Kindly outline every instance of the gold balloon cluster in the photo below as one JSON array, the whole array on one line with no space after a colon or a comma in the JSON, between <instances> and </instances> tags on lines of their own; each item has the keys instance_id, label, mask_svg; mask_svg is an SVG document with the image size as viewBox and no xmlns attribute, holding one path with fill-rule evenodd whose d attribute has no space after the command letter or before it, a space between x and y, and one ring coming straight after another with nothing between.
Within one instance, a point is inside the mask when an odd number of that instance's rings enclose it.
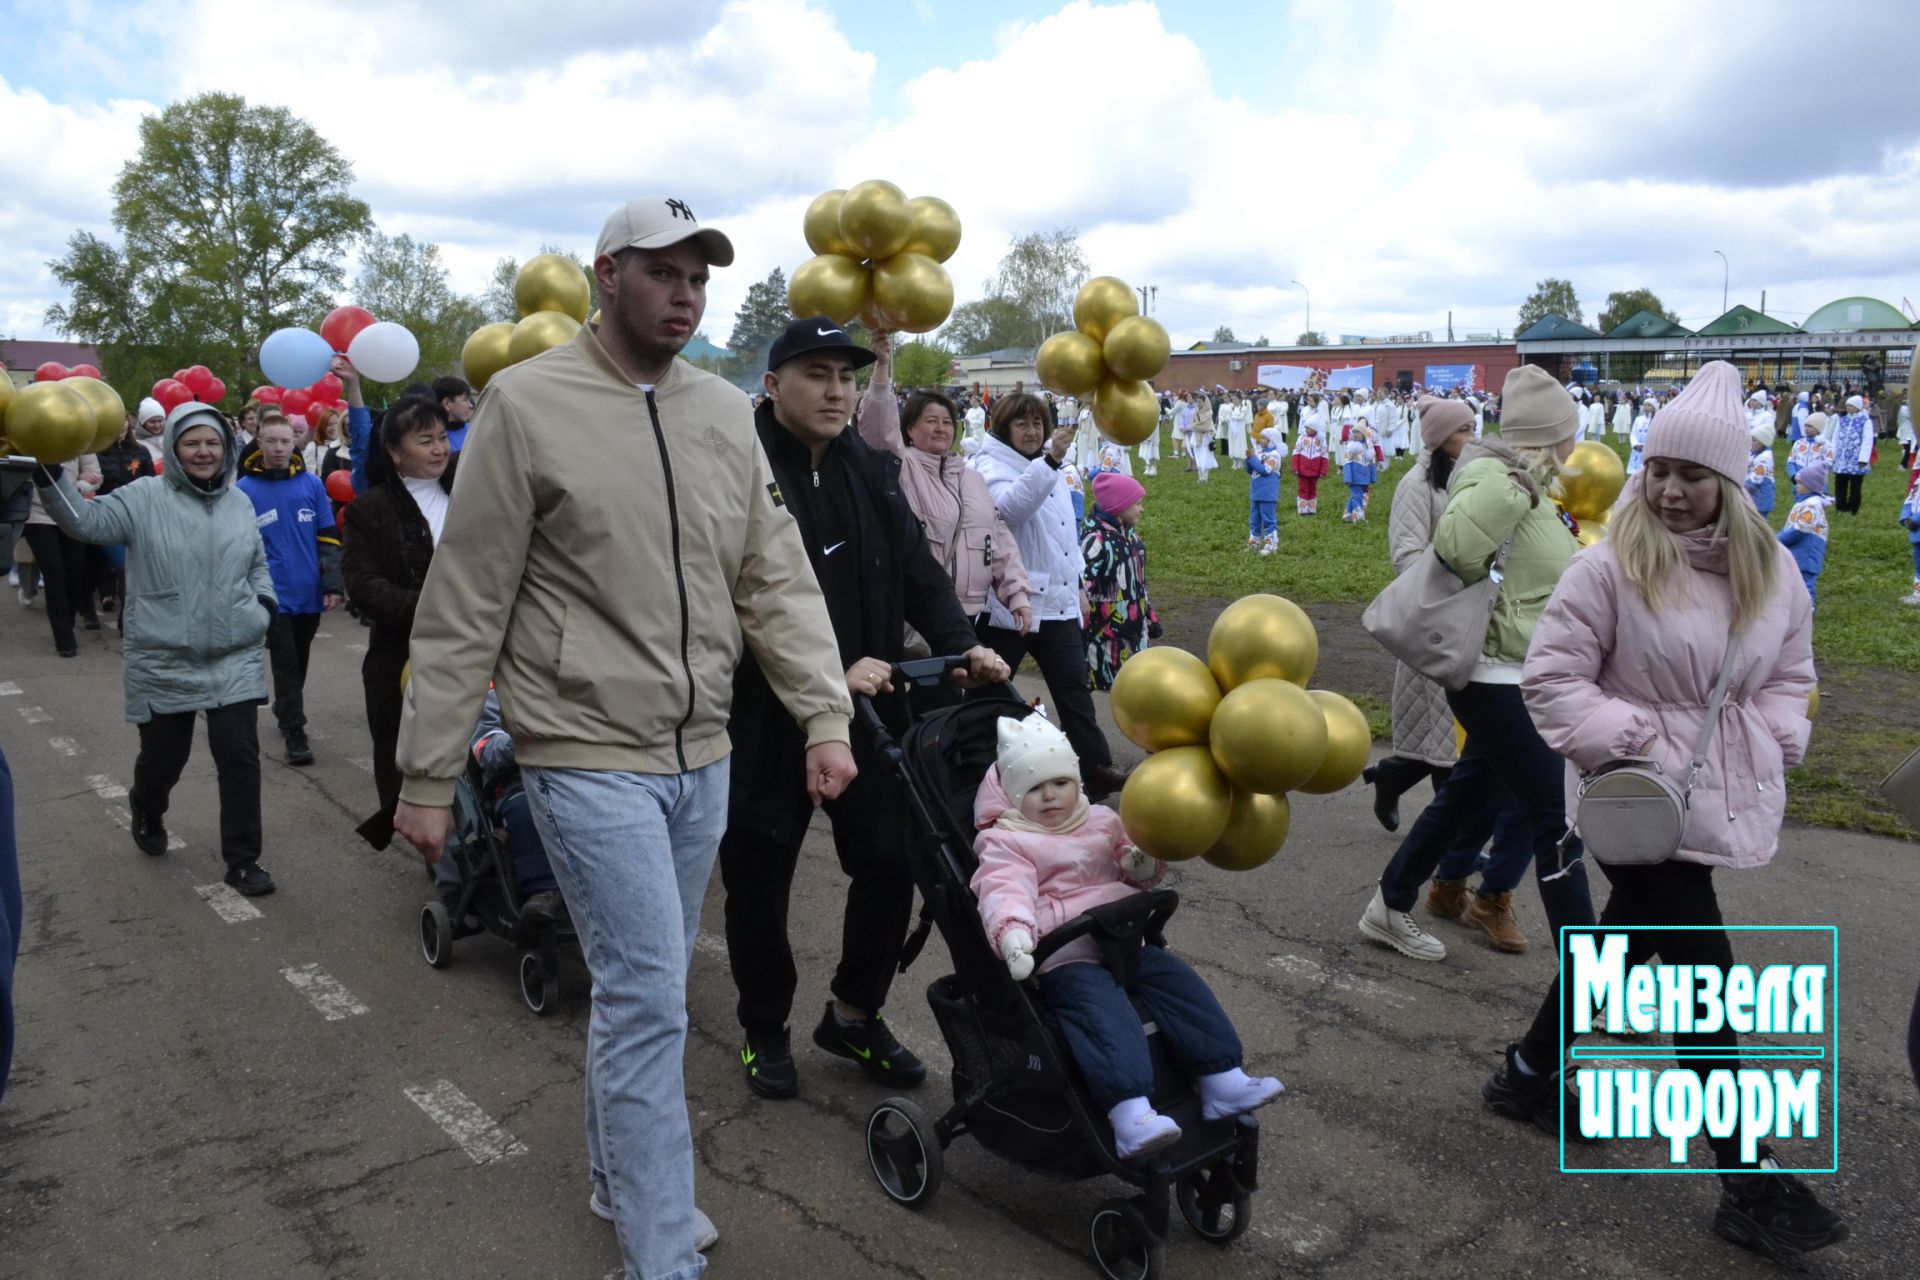
<instances>
[{"instance_id":1,"label":"gold balloon cluster","mask_svg":"<svg viewBox=\"0 0 1920 1280\"><path fill-rule=\"evenodd\" d=\"M788 286L788 303L795 316L824 315L842 325L857 317L872 331L926 333L944 324L953 307L953 285L943 263L953 255L962 239L959 215L944 200L930 196L907 197L899 187L882 180L867 180L847 189L827 190L813 201L804 215L803 235L816 256L794 271Z\"/></svg>"},{"instance_id":2,"label":"gold balloon cluster","mask_svg":"<svg viewBox=\"0 0 1920 1280\"><path fill-rule=\"evenodd\" d=\"M1625 480L1624 466L1618 454L1611 447L1596 441L1583 441L1577 445L1554 485L1554 496L1561 507L1578 521L1580 527L1576 538L1583 547L1593 545L1605 536L1612 509L1624 486Z\"/></svg>"},{"instance_id":3,"label":"gold balloon cluster","mask_svg":"<svg viewBox=\"0 0 1920 1280\"><path fill-rule=\"evenodd\" d=\"M465 377L477 394L499 370L572 340L588 317L593 290L584 271L570 259L557 253L544 253L527 260L516 276L513 292L520 322L492 322L474 331L463 345L461 360Z\"/></svg>"},{"instance_id":4,"label":"gold balloon cluster","mask_svg":"<svg viewBox=\"0 0 1920 1280\"><path fill-rule=\"evenodd\" d=\"M1106 438L1125 447L1143 442L1159 427L1159 402L1148 382L1164 369L1170 357L1170 337L1159 323L1140 314L1136 291L1115 276L1101 276L1088 281L1080 290L1073 305L1074 330L1053 335L1042 344L1036 356L1036 374L1043 385L1057 394L1083 398L1092 395L1095 424Z\"/></svg>"},{"instance_id":5,"label":"gold balloon cluster","mask_svg":"<svg viewBox=\"0 0 1920 1280\"><path fill-rule=\"evenodd\" d=\"M1358 777L1369 756L1372 738L1366 718L1350 700L1330 691L1305 689L1318 661L1318 640L1312 622L1297 605L1276 595L1244 596L1221 613L1210 632L1206 662L1178 648L1150 648L1126 661L1113 683L1110 706L1118 728L1135 744L1152 753L1130 776L1121 794L1120 815L1131 838L1149 854L1171 862L1199 857L1222 869L1240 871L1259 867L1278 853L1290 830L1289 791L1327 794L1344 788Z\"/></svg>"},{"instance_id":6,"label":"gold balloon cluster","mask_svg":"<svg viewBox=\"0 0 1920 1280\"><path fill-rule=\"evenodd\" d=\"M73 375L57 381L38 382L16 389L0 370L0 454L19 454L50 464L66 462L87 453L96 453L110 446L124 429L126 412L119 394L101 379Z\"/></svg>"}]
</instances>

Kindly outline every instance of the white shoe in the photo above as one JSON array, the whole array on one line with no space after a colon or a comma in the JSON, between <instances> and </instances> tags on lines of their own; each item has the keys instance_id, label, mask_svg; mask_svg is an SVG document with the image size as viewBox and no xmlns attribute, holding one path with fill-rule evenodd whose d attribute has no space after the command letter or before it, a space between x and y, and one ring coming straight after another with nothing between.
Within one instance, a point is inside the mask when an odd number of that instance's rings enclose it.
<instances>
[{"instance_id":1,"label":"white shoe","mask_svg":"<svg viewBox=\"0 0 1920 1280\"><path fill-rule=\"evenodd\" d=\"M718 1243L719 1235L717 1229L708 1216L695 1205L694 1212L694 1246L697 1252L705 1252ZM613 1210L605 1197L606 1193L605 1183L595 1182L589 1204L590 1209L597 1217L610 1222L614 1220Z\"/></svg>"},{"instance_id":2,"label":"white shoe","mask_svg":"<svg viewBox=\"0 0 1920 1280\"><path fill-rule=\"evenodd\" d=\"M1384 902L1381 889L1377 890L1357 925L1363 935L1387 945L1411 958L1426 961L1441 961L1447 956L1444 944L1421 929L1408 911L1391 909Z\"/></svg>"},{"instance_id":3,"label":"white shoe","mask_svg":"<svg viewBox=\"0 0 1920 1280\"><path fill-rule=\"evenodd\" d=\"M1210 1121L1223 1120L1258 1109L1277 1098L1284 1090L1284 1084L1275 1077L1251 1077L1243 1069L1236 1068L1223 1072L1201 1077L1198 1084L1203 1104L1202 1117Z\"/></svg>"},{"instance_id":4,"label":"white shoe","mask_svg":"<svg viewBox=\"0 0 1920 1280\"><path fill-rule=\"evenodd\" d=\"M1920 605L1920 589L1917 589L1901 599L1900 603L1904 605Z\"/></svg>"},{"instance_id":5,"label":"white shoe","mask_svg":"<svg viewBox=\"0 0 1920 1280\"><path fill-rule=\"evenodd\" d=\"M1116 1156L1122 1160L1129 1160L1155 1153L1177 1142L1182 1134L1180 1127L1171 1118L1155 1112L1143 1097L1125 1100L1110 1110L1109 1117L1114 1131Z\"/></svg>"}]
</instances>

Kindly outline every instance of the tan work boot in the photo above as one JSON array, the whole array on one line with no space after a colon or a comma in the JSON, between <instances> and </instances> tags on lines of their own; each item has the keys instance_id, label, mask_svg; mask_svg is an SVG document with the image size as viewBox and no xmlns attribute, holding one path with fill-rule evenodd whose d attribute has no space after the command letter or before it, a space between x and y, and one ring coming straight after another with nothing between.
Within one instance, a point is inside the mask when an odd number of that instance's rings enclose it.
<instances>
[{"instance_id":1,"label":"tan work boot","mask_svg":"<svg viewBox=\"0 0 1920 1280\"><path fill-rule=\"evenodd\" d=\"M1467 881L1435 878L1430 885L1426 899L1427 910L1441 918L1458 921L1467 907Z\"/></svg>"},{"instance_id":2,"label":"tan work boot","mask_svg":"<svg viewBox=\"0 0 1920 1280\"><path fill-rule=\"evenodd\" d=\"M1475 924L1486 932L1493 947L1499 951L1516 954L1525 953L1528 949L1527 939L1519 929L1511 908L1512 891L1490 897L1476 892L1468 896L1463 923Z\"/></svg>"}]
</instances>

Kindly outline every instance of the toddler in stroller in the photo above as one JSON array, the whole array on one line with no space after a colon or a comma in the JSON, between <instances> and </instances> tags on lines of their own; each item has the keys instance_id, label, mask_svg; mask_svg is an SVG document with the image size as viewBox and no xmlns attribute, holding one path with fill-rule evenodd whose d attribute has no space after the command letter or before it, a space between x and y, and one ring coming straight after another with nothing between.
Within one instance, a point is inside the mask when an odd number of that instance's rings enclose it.
<instances>
[{"instance_id":1,"label":"toddler in stroller","mask_svg":"<svg viewBox=\"0 0 1920 1280\"><path fill-rule=\"evenodd\" d=\"M970 882L988 939L1018 982L1035 973L1035 946L1047 933L1084 912L1129 898L1160 883L1166 866L1131 844L1116 812L1090 806L1081 790L1075 753L1062 731L1039 716L999 719L997 762L982 781L975 804L977 866ZM1108 1114L1118 1159L1136 1159L1178 1143L1180 1125L1153 1109L1154 1069L1135 998L1151 1016L1177 1068L1196 1083L1203 1120L1226 1120L1263 1106L1284 1091L1279 1079L1247 1075L1237 1034L1213 993L1189 965L1152 942L1140 952L1130 998L1089 938L1081 937L1057 949L1038 966L1041 1000L1055 1015L1094 1104Z\"/></svg>"}]
</instances>

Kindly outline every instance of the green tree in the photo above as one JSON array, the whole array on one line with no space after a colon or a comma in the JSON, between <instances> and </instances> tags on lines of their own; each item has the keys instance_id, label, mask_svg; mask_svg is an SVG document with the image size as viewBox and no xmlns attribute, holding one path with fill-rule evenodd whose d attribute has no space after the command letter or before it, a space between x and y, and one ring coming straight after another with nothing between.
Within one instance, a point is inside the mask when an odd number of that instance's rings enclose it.
<instances>
[{"instance_id":1,"label":"green tree","mask_svg":"<svg viewBox=\"0 0 1920 1280\"><path fill-rule=\"evenodd\" d=\"M956 307L938 335L939 344L965 356L1010 348L1034 346L1035 320L1006 298L990 296Z\"/></svg>"},{"instance_id":2,"label":"green tree","mask_svg":"<svg viewBox=\"0 0 1920 1280\"><path fill-rule=\"evenodd\" d=\"M284 326L317 324L346 281L340 260L371 224L367 205L349 194L352 166L315 129L283 108L250 106L238 95L209 92L172 105L140 123L140 149L115 181L112 223L123 239L119 248L83 229L70 237L67 256L47 264L70 298L47 312L49 325L73 338L96 343L123 396L148 385L151 375L196 362L210 365L237 392L257 370L257 347L269 333Z\"/></svg>"},{"instance_id":3,"label":"green tree","mask_svg":"<svg viewBox=\"0 0 1920 1280\"><path fill-rule=\"evenodd\" d=\"M1254 345L1258 347L1264 347L1270 345L1269 340L1266 334L1262 333L1254 341Z\"/></svg>"},{"instance_id":4,"label":"green tree","mask_svg":"<svg viewBox=\"0 0 1920 1280\"><path fill-rule=\"evenodd\" d=\"M1237 341L1231 327L1224 325L1220 325L1216 329L1211 340L1217 343L1229 343Z\"/></svg>"},{"instance_id":5,"label":"green tree","mask_svg":"<svg viewBox=\"0 0 1920 1280\"><path fill-rule=\"evenodd\" d=\"M1045 232L1036 232L1014 237L993 278L986 283L988 296L1005 301L1017 309L1026 328L1019 346L1037 346L1047 335L1072 327L1072 306L1075 295L1089 276L1088 264L1073 228L1064 227Z\"/></svg>"},{"instance_id":6,"label":"green tree","mask_svg":"<svg viewBox=\"0 0 1920 1280\"><path fill-rule=\"evenodd\" d=\"M521 266L517 258L509 255L498 258L488 285L478 301L486 322L516 322L521 318L514 300L514 284ZM588 264L570 250L549 244L542 244L537 252L541 254L556 253L579 265L592 287L593 275ZM590 309L599 307L597 297L591 300Z\"/></svg>"},{"instance_id":7,"label":"green tree","mask_svg":"<svg viewBox=\"0 0 1920 1280\"><path fill-rule=\"evenodd\" d=\"M787 282L782 270L776 266L764 280L752 284L736 313L733 328L726 345L743 369L763 368L767 353L773 342L794 320L787 301Z\"/></svg>"},{"instance_id":8,"label":"green tree","mask_svg":"<svg viewBox=\"0 0 1920 1280\"><path fill-rule=\"evenodd\" d=\"M352 299L381 319L401 323L413 333L420 346L420 361L412 380L426 381L440 375L459 372L461 349L469 335L488 320L480 302L456 293L452 288L437 245L415 241L408 235L389 236L374 228L363 238L360 270L353 287Z\"/></svg>"},{"instance_id":9,"label":"green tree","mask_svg":"<svg viewBox=\"0 0 1920 1280\"><path fill-rule=\"evenodd\" d=\"M1584 323L1582 311L1572 282L1562 278L1550 277L1539 282L1532 293L1520 307L1517 317L1517 331L1522 331L1548 315L1557 315L1578 323Z\"/></svg>"},{"instance_id":10,"label":"green tree","mask_svg":"<svg viewBox=\"0 0 1920 1280\"><path fill-rule=\"evenodd\" d=\"M1670 322L1679 323L1678 315L1666 307L1655 293L1645 287L1609 293L1604 309L1596 321L1596 326L1603 335L1643 310L1662 317Z\"/></svg>"},{"instance_id":11,"label":"green tree","mask_svg":"<svg viewBox=\"0 0 1920 1280\"><path fill-rule=\"evenodd\" d=\"M1296 337L1294 345L1303 347L1314 346L1327 346L1327 339L1325 333L1318 331L1308 330L1301 333Z\"/></svg>"},{"instance_id":12,"label":"green tree","mask_svg":"<svg viewBox=\"0 0 1920 1280\"><path fill-rule=\"evenodd\" d=\"M953 382L952 367L956 357L954 351L925 339L907 342L895 348L892 378L895 385L902 388L920 388L943 387Z\"/></svg>"}]
</instances>

